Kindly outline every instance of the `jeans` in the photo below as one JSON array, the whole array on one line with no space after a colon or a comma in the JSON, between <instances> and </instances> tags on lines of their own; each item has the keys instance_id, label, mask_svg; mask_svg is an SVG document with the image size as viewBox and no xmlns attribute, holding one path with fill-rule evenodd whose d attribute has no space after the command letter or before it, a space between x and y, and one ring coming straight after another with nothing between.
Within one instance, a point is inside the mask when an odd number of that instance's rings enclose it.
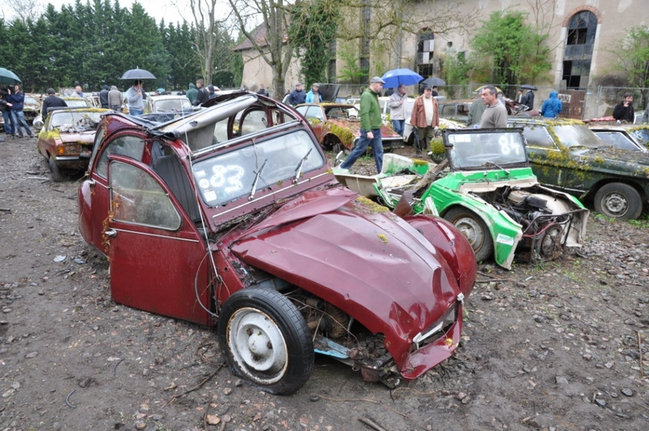
<instances>
[{"instance_id":1,"label":"jeans","mask_svg":"<svg viewBox=\"0 0 649 431\"><path fill-rule=\"evenodd\" d=\"M11 135L13 136L15 127L14 128L13 118L10 110L5 110L7 111L3 111L4 129L6 134Z\"/></svg>"},{"instance_id":2,"label":"jeans","mask_svg":"<svg viewBox=\"0 0 649 431\"><path fill-rule=\"evenodd\" d=\"M403 137L405 120L392 120L392 123L394 131L398 134L402 136Z\"/></svg>"},{"instance_id":3,"label":"jeans","mask_svg":"<svg viewBox=\"0 0 649 431\"><path fill-rule=\"evenodd\" d=\"M381 129L372 129L373 139L368 138L365 130L361 129L361 136L353 150L340 166L342 169L349 169L355 162L358 158L364 155L369 145L371 148L372 146L374 158L378 173L380 173L382 169L383 157L383 149L381 137Z\"/></svg>"},{"instance_id":4,"label":"jeans","mask_svg":"<svg viewBox=\"0 0 649 431\"><path fill-rule=\"evenodd\" d=\"M143 115L143 109L129 108L129 114L133 116L138 116Z\"/></svg>"},{"instance_id":5,"label":"jeans","mask_svg":"<svg viewBox=\"0 0 649 431\"><path fill-rule=\"evenodd\" d=\"M23 110L18 111L12 110L13 121L15 128L15 134L20 136L24 136L21 130L21 126L24 128L27 135L32 136L32 132L29 127L24 114Z\"/></svg>"}]
</instances>

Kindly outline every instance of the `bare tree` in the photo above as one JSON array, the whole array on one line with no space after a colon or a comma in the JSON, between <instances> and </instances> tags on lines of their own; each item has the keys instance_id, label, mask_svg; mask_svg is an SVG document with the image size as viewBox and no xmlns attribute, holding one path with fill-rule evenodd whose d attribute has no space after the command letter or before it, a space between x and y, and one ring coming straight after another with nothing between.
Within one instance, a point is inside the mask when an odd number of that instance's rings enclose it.
<instances>
[{"instance_id":1,"label":"bare tree","mask_svg":"<svg viewBox=\"0 0 649 431\"><path fill-rule=\"evenodd\" d=\"M285 76L291 61L293 53L292 47L284 45L288 41L286 37L286 30L288 26L288 14L284 0L228 0L241 32L272 70L273 80L272 86L277 96L281 97L285 91ZM262 21L260 25L250 28L254 23Z\"/></svg>"},{"instance_id":2,"label":"bare tree","mask_svg":"<svg viewBox=\"0 0 649 431\"><path fill-rule=\"evenodd\" d=\"M16 17L16 18L26 24L27 20L29 19L33 21L37 20L44 8L40 0L3 0ZM4 12L5 8L2 7L4 16Z\"/></svg>"},{"instance_id":3,"label":"bare tree","mask_svg":"<svg viewBox=\"0 0 649 431\"><path fill-rule=\"evenodd\" d=\"M221 19L217 19L217 6L218 0L189 0L191 12L195 28L195 34L194 41L196 53L202 62L201 67L201 73L205 81L206 85L212 83L212 74L214 70L216 62L215 54L217 45L220 39L221 30L225 25L228 20L227 16Z\"/></svg>"}]
</instances>

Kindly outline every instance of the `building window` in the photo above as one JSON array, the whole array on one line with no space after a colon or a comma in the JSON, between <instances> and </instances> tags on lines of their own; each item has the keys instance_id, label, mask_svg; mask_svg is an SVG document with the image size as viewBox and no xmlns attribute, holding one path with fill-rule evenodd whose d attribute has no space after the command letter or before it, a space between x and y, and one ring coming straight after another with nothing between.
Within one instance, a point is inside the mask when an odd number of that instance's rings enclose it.
<instances>
[{"instance_id":1,"label":"building window","mask_svg":"<svg viewBox=\"0 0 649 431\"><path fill-rule=\"evenodd\" d=\"M568 25L566 43L564 54L562 78L567 89L581 89L586 88L588 84L593 50L597 25L597 17L591 11L582 11L572 16Z\"/></svg>"},{"instance_id":2,"label":"building window","mask_svg":"<svg viewBox=\"0 0 649 431\"><path fill-rule=\"evenodd\" d=\"M434 34L431 29L427 28L419 32L417 43L417 72L424 77L432 76L434 71L433 63L434 45Z\"/></svg>"}]
</instances>

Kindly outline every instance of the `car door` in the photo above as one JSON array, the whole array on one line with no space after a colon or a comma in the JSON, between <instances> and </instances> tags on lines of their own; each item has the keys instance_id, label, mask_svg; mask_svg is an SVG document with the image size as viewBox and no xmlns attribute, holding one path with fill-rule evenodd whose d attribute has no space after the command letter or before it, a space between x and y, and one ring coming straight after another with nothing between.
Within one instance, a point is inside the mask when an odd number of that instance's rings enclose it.
<instances>
[{"instance_id":1,"label":"car door","mask_svg":"<svg viewBox=\"0 0 649 431\"><path fill-rule=\"evenodd\" d=\"M201 324L208 324L209 315L202 307L209 307L211 295L207 280L209 259L207 255L205 244L193 222L188 217L166 183L147 165L123 156L111 156L108 168L110 196L110 212L105 233L109 242L109 252L111 288L111 296L117 302L128 306Z\"/></svg>"},{"instance_id":2,"label":"car door","mask_svg":"<svg viewBox=\"0 0 649 431\"><path fill-rule=\"evenodd\" d=\"M80 230L84 239L105 254L107 254L107 240L104 235L105 223L109 214L109 189L107 175L109 158L110 154L119 154L140 161L144 158L145 138L140 134L125 134L112 138L105 143L101 143L104 129L100 127L95 139L95 147L89 163L89 176L84 180L79 189L79 208Z\"/></svg>"}]
</instances>

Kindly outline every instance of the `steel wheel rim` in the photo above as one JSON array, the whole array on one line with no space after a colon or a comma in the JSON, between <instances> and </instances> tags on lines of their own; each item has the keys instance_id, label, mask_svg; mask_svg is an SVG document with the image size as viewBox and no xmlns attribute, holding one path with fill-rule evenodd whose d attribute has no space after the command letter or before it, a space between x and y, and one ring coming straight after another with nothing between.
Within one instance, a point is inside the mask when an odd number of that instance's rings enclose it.
<instances>
[{"instance_id":1,"label":"steel wheel rim","mask_svg":"<svg viewBox=\"0 0 649 431\"><path fill-rule=\"evenodd\" d=\"M483 244L485 239L484 237L484 233L479 223L475 220L471 218L467 217L457 219L454 223L455 227L461 232L463 236L467 239L474 251L479 249Z\"/></svg>"},{"instance_id":2,"label":"steel wheel rim","mask_svg":"<svg viewBox=\"0 0 649 431\"><path fill-rule=\"evenodd\" d=\"M628 210L629 205L627 200L622 194L618 193L611 193L605 197L603 206L609 213L617 215L621 215L625 214Z\"/></svg>"},{"instance_id":3,"label":"steel wheel rim","mask_svg":"<svg viewBox=\"0 0 649 431\"><path fill-rule=\"evenodd\" d=\"M280 329L268 315L254 308L243 308L236 311L229 320L227 332L227 338L228 346L234 360L239 366L240 370L250 379L259 383L270 384L277 382L282 378L288 366L288 349L283 335Z\"/></svg>"}]
</instances>

